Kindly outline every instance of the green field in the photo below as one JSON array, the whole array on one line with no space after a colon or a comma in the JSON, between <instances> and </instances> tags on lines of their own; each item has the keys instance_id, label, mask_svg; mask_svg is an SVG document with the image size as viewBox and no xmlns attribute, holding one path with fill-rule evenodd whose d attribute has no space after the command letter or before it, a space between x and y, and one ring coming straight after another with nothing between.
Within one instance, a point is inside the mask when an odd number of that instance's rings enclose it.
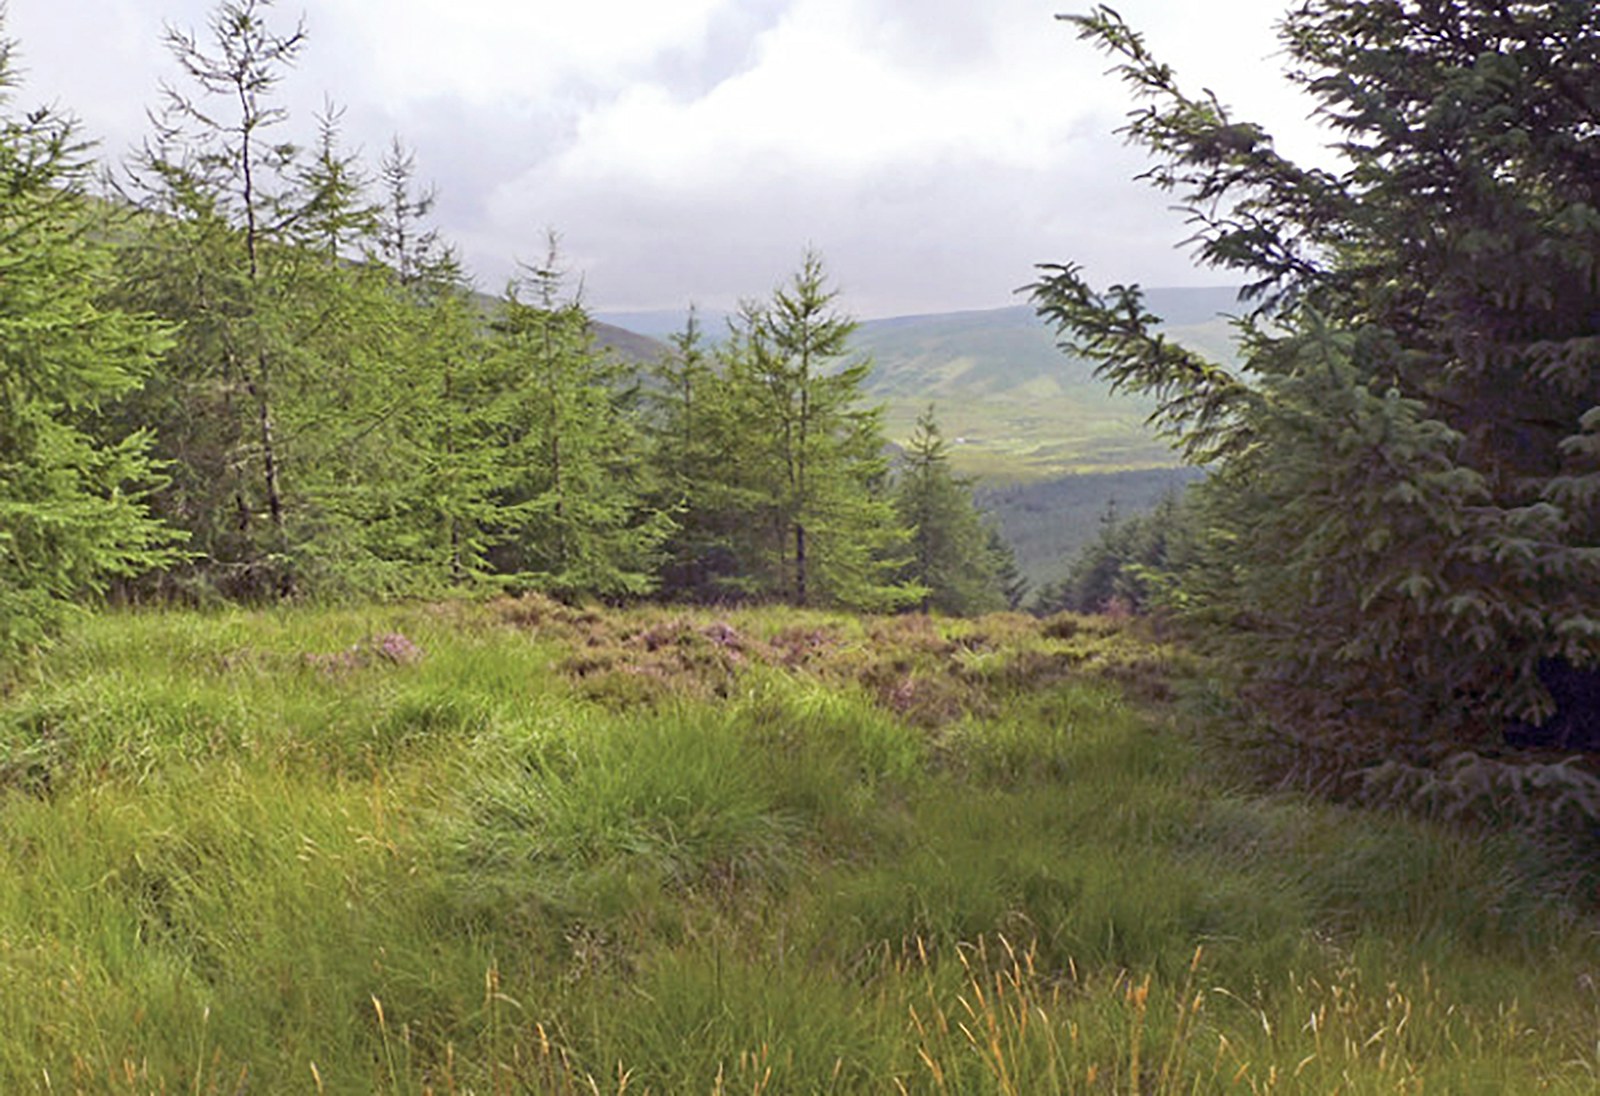
<instances>
[{"instance_id":1,"label":"green field","mask_svg":"<svg viewBox=\"0 0 1600 1096\"><path fill-rule=\"evenodd\" d=\"M435 1092L874 1093L1595 1091L1599 953L1589 916L1537 894L1541 865L1514 841L1245 790L1230 759L1202 737L1189 657L1099 619L994 617L964 623L790 613L588 612L535 600L337 611L114 614L84 621L36 666L12 678L0 722L0 1092Z\"/></svg>"}]
</instances>

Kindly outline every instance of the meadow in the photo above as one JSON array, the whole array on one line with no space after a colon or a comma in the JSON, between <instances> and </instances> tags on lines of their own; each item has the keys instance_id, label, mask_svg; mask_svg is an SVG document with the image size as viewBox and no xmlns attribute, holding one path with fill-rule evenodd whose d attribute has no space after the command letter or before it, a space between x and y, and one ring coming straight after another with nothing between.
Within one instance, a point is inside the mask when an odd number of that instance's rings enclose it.
<instances>
[{"instance_id":1,"label":"meadow","mask_svg":"<svg viewBox=\"0 0 1600 1096\"><path fill-rule=\"evenodd\" d=\"M0 689L0 1092L825 1093L1593 1092L1600 1083L1600 955L1593 912L1547 886L1552 867L1520 839L1258 789L1218 728L1231 711L1191 656L1152 632L1098 617L874 618L781 610L580 610L536 599L347 609L117 613L88 617Z\"/></svg>"}]
</instances>

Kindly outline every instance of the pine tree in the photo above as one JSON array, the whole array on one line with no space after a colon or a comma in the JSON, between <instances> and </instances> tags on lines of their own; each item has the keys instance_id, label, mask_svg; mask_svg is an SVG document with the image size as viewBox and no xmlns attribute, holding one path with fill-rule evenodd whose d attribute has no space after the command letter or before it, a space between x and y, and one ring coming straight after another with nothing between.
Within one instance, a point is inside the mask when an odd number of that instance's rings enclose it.
<instances>
[{"instance_id":1,"label":"pine tree","mask_svg":"<svg viewBox=\"0 0 1600 1096\"><path fill-rule=\"evenodd\" d=\"M136 388L170 343L170 332L160 323L106 306L103 296L112 268L106 226L82 192L89 166L72 122L47 109L18 116L10 112L13 46L0 38L0 659L45 640L76 598L103 590L110 579L166 565L176 559L175 536L152 518L144 498L161 481L144 432L108 430L98 413L102 406Z\"/></svg>"}]
</instances>

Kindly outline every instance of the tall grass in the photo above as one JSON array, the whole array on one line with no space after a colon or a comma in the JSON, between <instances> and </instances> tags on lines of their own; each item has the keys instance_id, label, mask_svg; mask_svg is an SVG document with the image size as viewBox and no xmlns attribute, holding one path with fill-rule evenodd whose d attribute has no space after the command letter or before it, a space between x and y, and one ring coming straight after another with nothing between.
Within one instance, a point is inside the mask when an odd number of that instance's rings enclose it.
<instances>
[{"instance_id":1,"label":"tall grass","mask_svg":"<svg viewBox=\"0 0 1600 1096\"><path fill-rule=\"evenodd\" d=\"M84 622L0 708L0 1092L1196 1092L1593 1091L1600 961L1588 914L1544 898L1516 842L1219 785L1151 681L1173 654L1101 623L868 621L815 614L585 613L529 602L473 607L110 616Z\"/></svg>"}]
</instances>

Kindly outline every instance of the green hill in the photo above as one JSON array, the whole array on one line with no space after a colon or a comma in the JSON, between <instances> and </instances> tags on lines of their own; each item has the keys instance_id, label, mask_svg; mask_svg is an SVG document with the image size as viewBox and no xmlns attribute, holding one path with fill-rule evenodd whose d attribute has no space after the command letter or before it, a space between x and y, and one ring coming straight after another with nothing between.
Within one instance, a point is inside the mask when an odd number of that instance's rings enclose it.
<instances>
[{"instance_id":1,"label":"green hill","mask_svg":"<svg viewBox=\"0 0 1600 1096\"><path fill-rule=\"evenodd\" d=\"M1176 457L1145 423L1154 405L1147 399L1115 394L1093 375L1092 365L1059 350L1054 333L1026 305L1009 308L867 321L858 331L854 344L875 362L868 390L887 403L890 435L898 440L909 436L917 415L932 402L946 436L955 443L954 461L962 471L993 482L1050 480L1066 475L1173 467ZM1236 307L1232 289L1158 289L1149 291L1150 304L1173 337L1215 356L1232 357L1231 328L1219 314Z\"/></svg>"}]
</instances>

